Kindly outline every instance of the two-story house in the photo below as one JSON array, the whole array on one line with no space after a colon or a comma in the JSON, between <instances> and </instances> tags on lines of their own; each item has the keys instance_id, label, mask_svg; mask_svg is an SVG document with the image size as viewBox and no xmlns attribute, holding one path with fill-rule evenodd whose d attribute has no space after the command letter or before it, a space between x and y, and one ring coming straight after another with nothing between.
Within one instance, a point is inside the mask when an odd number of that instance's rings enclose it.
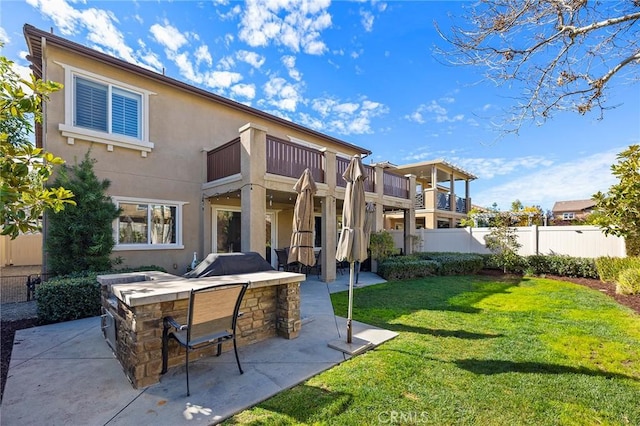
<instances>
[{"instance_id":1,"label":"two-story house","mask_svg":"<svg viewBox=\"0 0 640 426\"><path fill-rule=\"evenodd\" d=\"M590 199L588 200L577 200L559 201L555 202L552 211L554 224L558 225L567 224L574 224L585 219L593 210L596 204L596 202Z\"/></svg>"},{"instance_id":2,"label":"two-story house","mask_svg":"<svg viewBox=\"0 0 640 426\"><path fill-rule=\"evenodd\" d=\"M24 32L34 73L40 78L64 83L64 89L53 94L44 108L44 122L37 130L36 143L70 163L81 160L90 148L98 178L111 180L109 194L122 213L113 224L114 254L123 258L125 267L155 263L174 273L183 273L196 251L199 259L211 252L256 251L276 265L274 249L289 246L296 193L292 188L306 167L311 170L319 188L314 198L316 219L315 245L322 250L323 278L328 281L335 279L335 252L346 185L341 176L353 154L370 155L369 150L332 137L147 69L121 60L25 24ZM383 229L383 211L391 209L403 211L408 236L412 228L415 179L378 166L367 166L366 199L376 205L376 229Z\"/></svg>"},{"instance_id":3,"label":"two-story house","mask_svg":"<svg viewBox=\"0 0 640 426\"><path fill-rule=\"evenodd\" d=\"M467 213L471 210L470 181L477 179L474 175L460 168L441 159L405 165L393 166L394 172L406 175L415 176L416 181L415 200L415 228L420 229L452 228L458 226L461 220L467 217ZM385 214L385 229L404 229L403 212L391 212Z\"/></svg>"}]
</instances>

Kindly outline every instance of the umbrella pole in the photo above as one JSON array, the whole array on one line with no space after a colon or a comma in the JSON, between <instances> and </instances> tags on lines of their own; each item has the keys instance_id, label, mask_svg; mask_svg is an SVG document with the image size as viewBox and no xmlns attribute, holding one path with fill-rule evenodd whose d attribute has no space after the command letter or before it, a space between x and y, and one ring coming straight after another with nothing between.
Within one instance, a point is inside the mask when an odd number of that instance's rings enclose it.
<instances>
[{"instance_id":1,"label":"umbrella pole","mask_svg":"<svg viewBox=\"0 0 640 426\"><path fill-rule=\"evenodd\" d=\"M354 262L351 262L350 265L349 291L348 309L347 330L347 343L352 343L352 315L353 295L354 273Z\"/></svg>"}]
</instances>

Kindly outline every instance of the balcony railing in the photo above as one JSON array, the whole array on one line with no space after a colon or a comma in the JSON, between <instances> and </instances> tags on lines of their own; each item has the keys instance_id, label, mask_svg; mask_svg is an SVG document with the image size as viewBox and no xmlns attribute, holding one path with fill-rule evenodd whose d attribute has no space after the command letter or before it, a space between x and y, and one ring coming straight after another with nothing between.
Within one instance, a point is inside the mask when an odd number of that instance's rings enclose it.
<instances>
[{"instance_id":1,"label":"balcony railing","mask_svg":"<svg viewBox=\"0 0 640 426\"><path fill-rule=\"evenodd\" d=\"M433 195L433 191L427 191L423 192L417 191L414 202L415 208L419 210L427 207L427 202ZM449 211L451 210L450 205L450 194L439 192L436 195L436 207L438 210ZM456 197L456 213L467 213L467 199L460 197Z\"/></svg>"},{"instance_id":2,"label":"balcony railing","mask_svg":"<svg viewBox=\"0 0 640 426\"><path fill-rule=\"evenodd\" d=\"M409 180L407 177L395 174L384 170L383 177L383 194L396 197L407 199L409 198Z\"/></svg>"},{"instance_id":3,"label":"balcony railing","mask_svg":"<svg viewBox=\"0 0 640 426\"><path fill-rule=\"evenodd\" d=\"M240 138L236 139L208 152L207 155L207 182L209 182L224 178L241 172L240 163Z\"/></svg>"},{"instance_id":4,"label":"balcony railing","mask_svg":"<svg viewBox=\"0 0 640 426\"><path fill-rule=\"evenodd\" d=\"M347 168L351 160L341 157L336 157L336 185L340 187L346 187L346 182L343 177L343 175ZM367 177L364 182L365 192L375 192L375 170L372 166L364 165L365 173Z\"/></svg>"},{"instance_id":5,"label":"balcony railing","mask_svg":"<svg viewBox=\"0 0 640 426\"><path fill-rule=\"evenodd\" d=\"M271 136L267 135L266 152L266 171L269 173L299 179L305 168L309 168L315 181L321 183L325 183L324 155L321 151ZM207 182L212 182L241 172L241 148L240 137L207 153ZM409 199L409 181L406 177L389 172L385 170L383 174L383 195ZM351 160L341 157L336 157L336 184L340 187L347 187L342 175ZM376 191L376 176L375 167L364 165L365 172L367 177L364 182L365 191L371 193Z\"/></svg>"},{"instance_id":6,"label":"balcony railing","mask_svg":"<svg viewBox=\"0 0 640 426\"><path fill-rule=\"evenodd\" d=\"M266 172L288 177L299 178L305 169L309 168L313 177L316 182L325 182L323 165L324 161L324 156L321 151L270 136L267 136L267 140L266 155L267 159Z\"/></svg>"}]
</instances>

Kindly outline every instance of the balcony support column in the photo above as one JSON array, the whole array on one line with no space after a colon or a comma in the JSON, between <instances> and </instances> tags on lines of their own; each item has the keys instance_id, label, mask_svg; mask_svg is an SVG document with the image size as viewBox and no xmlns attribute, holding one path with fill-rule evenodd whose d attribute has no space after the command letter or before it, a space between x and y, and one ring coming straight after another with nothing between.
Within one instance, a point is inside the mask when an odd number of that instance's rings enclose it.
<instances>
[{"instance_id":1,"label":"balcony support column","mask_svg":"<svg viewBox=\"0 0 640 426\"><path fill-rule=\"evenodd\" d=\"M321 277L324 282L333 282L336 278L336 265L337 229L337 215L335 191L337 183L337 167L336 152L325 148L322 149L324 156L324 160L325 182L327 186L327 190L326 195L322 201L321 212L322 210L322 233L321 238L322 242L321 265Z\"/></svg>"},{"instance_id":2,"label":"balcony support column","mask_svg":"<svg viewBox=\"0 0 640 426\"><path fill-rule=\"evenodd\" d=\"M265 248L266 208L266 189L263 184L266 171L266 142L267 128L252 123L248 123L239 129L241 148L240 156L242 181L241 194L241 223L242 227L241 238L241 251L254 251L266 258Z\"/></svg>"},{"instance_id":3,"label":"balcony support column","mask_svg":"<svg viewBox=\"0 0 640 426\"><path fill-rule=\"evenodd\" d=\"M416 232L416 221L415 208L404 209L404 252L407 254L411 254L413 251L412 237ZM405 175L409 180L409 200L415 200L416 190L416 176L411 174Z\"/></svg>"}]
</instances>

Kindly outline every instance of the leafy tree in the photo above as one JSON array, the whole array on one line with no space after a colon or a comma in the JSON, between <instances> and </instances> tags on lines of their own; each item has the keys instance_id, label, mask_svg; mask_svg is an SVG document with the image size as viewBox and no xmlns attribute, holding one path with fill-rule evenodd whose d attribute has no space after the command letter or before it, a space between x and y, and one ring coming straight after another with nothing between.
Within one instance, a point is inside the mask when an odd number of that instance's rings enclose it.
<instances>
[{"instance_id":1,"label":"leafy tree","mask_svg":"<svg viewBox=\"0 0 640 426\"><path fill-rule=\"evenodd\" d=\"M502 266L505 273L509 270L517 266L520 257L517 252L521 246L519 242L514 228L512 228L512 216L510 212L494 213L490 233L484 237L486 246L491 252L495 254L499 265Z\"/></svg>"},{"instance_id":2,"label":"leafy tree","mask_svg":"<svg viewBox=\"0 0 640 426\"><path fill-rule=\"evenodd\" d=\"M599 192L593 195L593 199L596 203L593 222L600 227L605 234L625 237L628 255L640 256L640 145L631 145L617 156L618 163L611 166L612 173L619 179L618 183L611 186L606 194Z\"/></svg>"},{"instance_id":3,"label":"leafy tree","mask_svg":"<svg viewBox=\"0 0 640 426\"><path fill-rule=\"evenodd\" d=\"M52 82L45 82L32 75L30 81L21 79L13 69L13 62L0 55L0 209L3 221L0 225L0 234L15 238L22 232L36 231L40 229L40 217L45 210L60 211L68 204L74 204L72 192L61 187L53 188L44 187L53 172L53 166L64 163L62 159L33 146L28 137L33 133L32 119L39 124L42 120L41 109L42 101L48 99L49 94L60 89L62 85Z\"/></svg>"},{"instance_id":4,"label":"leafy tree","mask_svg":"<svg viewBox=\"0 0 640 426\"><path fill-rule=\"evenodd\" d=\"M543 213L541 207L532 205L530 206L524 206L522 202L518 199L512 202L511 208L512 216L512 225L520 226L543 225Z\"/></svg>"},{"instance_id":5,"label":"leafy tree","mask_svg":"<svg viewBox=\"0 0 640 426\"><path fill-rule=\"evenodd\" d=\"M606 1L564 0L484 0L470 4L464 16L448 30L442 30L435 24L441 35L452 47L452 51L440 50L448 62L458 65L480 66L485 70L485 77L499 85L513 86L514 81L521 93L507 119L512 124L505 130L517 132L523 120L532 120L541 123L558 111L571 110L584 114L596 108L602 116L607 106L607 93L614 81L637 83L637 72L632 69L640 64L640 10L638 0Z\"/></svg>"},{"instance_id":6,"label":"leafy tree","mask_svg":"<svg viewBox=\"0 0 640 426\"><path fill-rule=\"evenodd\" d=\"M110 185L110 180L99 180L94 172L95 160L90 158L88 151L83 161L72 166L63 166L54 184L68 187L75 193L76 205L68 206L65 210L49 216L46 239L46 247L49 257L48 269L55 274L66 274L82 271L102 271L110 269L112 265L110 255L115 243L113 238L112 223L119 215L119 210L105 194Z\"/></svg>"}]
</instances>

